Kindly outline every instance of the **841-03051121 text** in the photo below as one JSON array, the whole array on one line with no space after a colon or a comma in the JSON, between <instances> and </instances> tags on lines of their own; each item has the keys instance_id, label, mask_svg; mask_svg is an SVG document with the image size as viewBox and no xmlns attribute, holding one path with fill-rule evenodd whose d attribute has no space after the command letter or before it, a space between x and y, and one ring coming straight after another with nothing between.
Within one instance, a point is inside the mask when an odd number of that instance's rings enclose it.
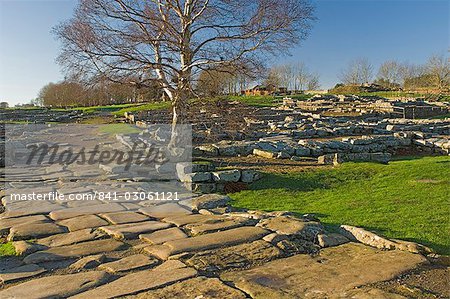
<instances>
[{"instance_id":1,"label":"841-03051121 text","mask_svg":"<svg viewBox=\"0 0 450 299\"><path fill-rule=\"evenodd\" d=\"M33 192L31 193L11 193L10 196L11 200L16 201L82 201L97 200L106 201L142 201L146 200L153 201L178 201L178 192L141 192L137 191L125 192L118 192L114 191L108 192L103 192L93 191L91 192L79 193L63 194L58 192L38 193Z\"/></svg>"}]
</instances>

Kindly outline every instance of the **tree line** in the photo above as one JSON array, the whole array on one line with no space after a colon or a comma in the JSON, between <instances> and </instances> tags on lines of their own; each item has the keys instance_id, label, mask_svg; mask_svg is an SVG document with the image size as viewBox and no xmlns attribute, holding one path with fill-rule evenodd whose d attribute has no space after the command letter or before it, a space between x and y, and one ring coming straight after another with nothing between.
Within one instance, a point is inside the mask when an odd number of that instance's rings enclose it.
<instances>
[{"instance_id":1,"label":"tree line","mask_svg":"<svg viewBox=\"0 0 450 299\"><path fill-rule=\"evenodd\" d=\"M411 90L427 88L430 89L445 90L450 88L450 61L443 55L432 55L425 64L420 65L390 60L383 62L379 67L376 74L374 67L367 58L359 58L351 61L342 71L339 77L343 84L358 85L372 82L389 89L400 89Z\"/></svg>"},{"instance_id":2,"label":"tree line","mask_svg":"<svg viewBox=\"0 0 450 299\"><path fill-rule=\"evenodd\" d=\"M267 77L264 82L265 85L273 85L279 87L283 87L291 91L316 90L320 88L319 75L311 72L304 62L298 62L293 64L286 64L275 66L270 69Z\"/></svg>"},{"instance_id":3,"label":"tree line","mask_svg":"<svg viewBox=\"0 0 450 299\"><path fill-rule=\"evenodd\" d=\"M100 80L94 83L86 84L82 81L70 80L66 79L60 82L46 84L40 91L37 99L33 102L39 105L51 107L95 106L128 103L144 102L162 99L162 91L155 83L154 85L140 86L130 79L123 82L113 82L106 80Z\"/></svg>"}]
</instances>

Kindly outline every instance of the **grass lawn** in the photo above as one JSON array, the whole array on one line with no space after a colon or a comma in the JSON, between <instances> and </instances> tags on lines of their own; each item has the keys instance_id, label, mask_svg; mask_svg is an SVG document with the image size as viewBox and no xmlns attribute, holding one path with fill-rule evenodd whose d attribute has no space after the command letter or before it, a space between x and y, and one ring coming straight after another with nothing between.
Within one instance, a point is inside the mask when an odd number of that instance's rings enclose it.
<instances>
[{"instance_id":1,"label":"grass lawn","mask_svg":"<svg viewBox=\"0 0 450 299\"><path fill-rule=\"evenodd\" d=\"M132 108L143 105L141 104L143 103L130 103L126 104L118 104L102 106L96 106L80 107L76 107L68 108L68 110L78 110L88 114L91 113L104 111L111 112L117 111L123 109ZM60 110L64 111L66 109L59 109ZM59 110L57 108L53 110Z\"/></svg>"},{"instance_id":2,"label":"grass lawn","mask_svg":"<svg viewBox=\"0 0 450 299\"><path fill-rule=\"evenodd\" d=\"M369 163L346 163L334 168L325 168L294 173L280 174L266 174L264 178L252 185L251 189L230 195L233 199L233 206L270 211L285 210L300 213L315 213L325 225L332 227L341 224L360 226L388 237L414 241L429 246L441 254L450 254L450 157L424 157L422 158L407 158L392 162L388 165Z\"/></svg>"},{"instance_id":3,"label":"grass lawn","mask_svg":"<svg viewBox=\"0 0 450 299\"><path fill-rule=\"evenodd\" d=\"M132 134L141 132L141 130L132 125L128 124L118 123L116 124L108 124L102 125L99 129L100 133L106 133L114 135L115 134Z\"/></svg>"},{"instance_id":4,"label":"grass lawn","mask_svg":"<svg viewBox=\"0 0 450 299\"><path fill-rule=\"evenodd\" d=\"M132 112L146 111L153 110L166 109L170 108L171 103L169 102L152 102L154 103L149 103L145 104L137 105L130 107L126 107L122 109L113 112L112 114L118 116L123 116L125 112L129 112L134 113Z\"/></svg>"}]
</instances>

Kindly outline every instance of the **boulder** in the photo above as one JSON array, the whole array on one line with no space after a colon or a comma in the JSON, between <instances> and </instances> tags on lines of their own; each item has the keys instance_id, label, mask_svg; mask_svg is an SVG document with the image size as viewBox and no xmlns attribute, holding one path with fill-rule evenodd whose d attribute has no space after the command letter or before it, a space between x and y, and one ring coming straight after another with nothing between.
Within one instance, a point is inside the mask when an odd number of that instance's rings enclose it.
<instances>
[{"instance_id":1,"label":"boulder","mask_svg":"<svg viewBox=\"0 0 450 299\"><path fill-rule=\"evenodd\" d=\"M258 149L254 149L253 151L253 155L260 156L265 158L272 159L276 157L278 153L274 152L271 152Z\"/></svg>"},{"instance_id":2,"label":"boulder","mask_svg":"<svg viewBox=\"0 0 450 299\"><path fill-rule=\"evenodd\" d=\"M319 234L317 237L318 244L322 247L331 247L340 245L349 242L349 239L344 236L340 234L334 233L331 233L327 234Z\"/></svg>"},{"instance_id":3,"label":"boulder","mask_svg":"<svg viewBox=\"0 0 450 299\"><path fill-rule=\"evenodd\" d=\"M346 225L340 225L340 233L352 241L358 241L364 244L381 249L390 250L398 249L399 250L408 251L414 253L420 253L427 254L433 252L430 248L416 243L398 240L390 240L382 237L372 232L366 230L362 228Z\"/></svg>"},{"instance_id":4,"label":"boulder","mask_svg":"<svg viewBox=\"0 0 450 299\"><path fill-rule=\"evenodd\" d=\"M214 172L212 173L212 177L215 182L238 182L241 177L241 173L240 171L236 169L237 170L227 170Z\"/></svg>"},{"instance_id":5,"label":"boulder","mask_svg":"<svg viewBox=\"0 0 450 299\"><path fill-rule=\"evenodd\" d=\"M261 174L260 172L253 170L242 170L241 173L241 178L240 180L245 183L251 183L256 181L260 179L262 175Z\"/></svg>"},{"instance_id":6,"label":"boulder","mask_svg":"<svg viewBox=\"0 0 450 299\"><path fill-rule=\"evenodd\" d=\"M283 235L298 235L308 240L314 240L318 234L322 232L323 228L320 223L316 222L309 221L309 222L288 216L279 216L281 217L276 217L259 220L261 221L256 226L264 228Z\"/></svg>"}]
</instances>

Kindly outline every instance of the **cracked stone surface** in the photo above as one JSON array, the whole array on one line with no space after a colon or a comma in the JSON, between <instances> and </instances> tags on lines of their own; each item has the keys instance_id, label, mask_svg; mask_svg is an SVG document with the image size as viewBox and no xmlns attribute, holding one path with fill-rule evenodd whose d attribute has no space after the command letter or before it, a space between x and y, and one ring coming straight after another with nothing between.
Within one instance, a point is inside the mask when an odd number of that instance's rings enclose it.
<instances>
[{"instance_id":1,"label":"cracked stone surface","mask_svg":"<svg viewBox=\"0 0 450 299\"><path fill-rule=\"evenodd\" d=\"M107 272L97 271L94 272L90 272L66 275L55 275L36 279L14 286L0 292L0 298L37 298L35 299L42 298L68 297L70 296L105 282L107 276Z\"/></svg>"},{"instance_id":2,"label":"cracked stone surface","mask_svg":"<svg viewBox=\"0 0 450 299\"><path fill-rule=\"evenodd\" d=\"M226 273L221 276L222 280L234 282L238 287L253 297L270 298L313 298L331 296L344 296L346 292L356 287L379 281L389 280L402 273L409 270L426 261L423 256L411 254L403 251L382 251L359 244L351 243L322 250L318 256L314 257L302 254L291 257L270 262L260 267L248 270Z\"/></svg>"},{"instance_id":3,"label":"cracked stone surface","mask_svg":"<svg viewBox=\"0 0 450 299\"><path fill-rule=\"evenodd\" d=\"M148 267L158 264L158 260L142 254L130 255L132 256L125 257L119 260L103 264L98 267L100 270L104 270L113 273L127 271L141 268Z\"/></svg>"},{"instance_id":4,"label":"cracked stone surface","mask_svg":"<svg viewBox=\"0 0 450 299\"><path fill-rule=\"evenodd\" d=\"M330 232L319 222L295 217L292 213L237 210L229 206L230 197L218 194L196 195L181 195L179 201L120 201L17 202L5 195L2 200L4 212L0 214L0 235L11 238L19 256L13 258L13 262L2 264L0 298L192 298L403 298L398 294L388 293L370 284L393 278L424 263L424 248L414 243L383 238L359 228L346 228L354 234ZM15 169L10 183L12 190L44 191L63 190L68 193L94 189L126 191L147 190L153 185L136 178L120 178L115 174L109 174L95 165L55 167L46 171L35 169L38 187L26 180L27 169ZM86 131L82 139L83 144L97 144L94 133ZM113 137L105 137L104 143L118 148L124 145ZM226 177L235 182L236 170L219 173L214 178ZM58 139L58 134L50 130L48 134ZM390 246L382 246L372 241L377 240ZM75 133L68 132L62 140Z\"/></svg>"}]
</instances>

